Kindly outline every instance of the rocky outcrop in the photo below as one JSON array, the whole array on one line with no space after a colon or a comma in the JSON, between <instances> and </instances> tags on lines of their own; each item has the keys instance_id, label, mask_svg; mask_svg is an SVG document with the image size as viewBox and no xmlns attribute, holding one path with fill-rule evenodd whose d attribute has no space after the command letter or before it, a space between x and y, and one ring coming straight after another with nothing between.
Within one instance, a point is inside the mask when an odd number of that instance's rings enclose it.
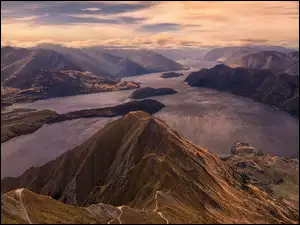
<instances>
[{"instance_id":1,"label":"rocky outcrop","mask_svg":"<svg viewBox=\"0 0 300 225\"><path fill-rule=\"evenodd\" d=\"M140 99L154 96L158 96L171 94L175 94L177 93L174 89L168 88L157 88L145 87L134 91L131 95L130 98L135 99Z\"/></svg>"},{"instance_id":2,"label":"rocky outcrop","mask_svg":"<svg viewBox=\"0 0 300 225\"><path fill-rule=\"evenodd\" d=\"M264 155L261 150L255 148L246 143L236 142L231 149L231 156L224 158L223 161L231 168L234 173L234 176L244 184L251 184L256 186L263 190L273 197L277 198L297 209L299 209L299 159L291 159L278 156ZM245 185L244 188L248 189Z\"/></svg>"},{"instance_id":3,"label":"rocky outcrop","mask_svg":"<svg viewBox=\"0 0 300 225\"><path fill-rule=\"evenodd\" d=\"M2 193L22 187L27 188L36 193L46 195L65 203L77 206L90 206L94 204L104 204L98 212L97 207L89 207L88 211L95 215L108 215L102 212L111 212L109 223L118 223L141 222L141 216L148 222L180 223L297 223L299 219L299 213L297 209L275 196L271 196L254 185L240 180L235 171L215 154L211 153L182 137L162 121L141 111L127 113L124 117L107 125L82 144L63 154L56 159L40 167L32 167L19 177L15 178L4 178L1 183ZM66 214L68 209L61 207L59 211L62 215ZM51 215L51 209L41 208ZM30 213L35 211L28 212L28 217L33 218ZM45 202L44 206L52 203ZM16 192L9 192L10 196ZM41 204L38 200L35 204ZM57 215L56 210L52 214Z\"/></svg>"},{"instance_id":4,"label":"rocky outcrop","mask_svg":"<svg viewBox=\"0 0 300 225\"><path fill-rule=\"evenodd\" d=\"M247 143L240 142L236 142L231 149L231 154L234 155L249 155L262 156L263 154L263 152L251 146Z\"/></svg>"},{"instance_id":5,"label":"rocky outcrop","mask_svg":"<svg viewBox=\"0 0 300 225\"><path fill-rule=\"evenodd\" d=\"M209 69L201 69L200 71L191 73L185 80L189 85L193 86L211 88L223 91L227 91L231 93L250 98L257 101L274 106L291 114L299 116L299 77L286 74L278 74L269 70L265 70L244 68L231 68L222 64Z\"/></svg>"},{"instance_id":6,"label":"rocky outcrop","mask_svg":"<svg viewBox=\"0 0 300 225\"><path fill-rule=\"evenodd\" d=\"M163 78L169 78L182 76L185 74L181 73L171 72L167 72L165 73L164 73L160 76Z\"/></svg>"}]
</instances>

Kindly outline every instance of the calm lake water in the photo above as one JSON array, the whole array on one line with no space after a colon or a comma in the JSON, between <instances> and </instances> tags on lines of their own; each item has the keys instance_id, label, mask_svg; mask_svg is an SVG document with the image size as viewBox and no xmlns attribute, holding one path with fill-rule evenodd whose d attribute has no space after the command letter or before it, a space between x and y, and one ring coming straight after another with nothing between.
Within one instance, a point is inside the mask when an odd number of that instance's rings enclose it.
<instances>
[{"instance_id":1,"label":"calm lake water","mask_svg":"<svg viewBox=\"0 0 300 225\"><path fill-rule=\"evenodd\" d=\"M130 80L141 82L141 86L158 87L170 87L176 90L177 94L164 96L150 97L164 103L166 107L154 115L162 119L179 133L199 145L221 155L229 155L231 147L235 141L247 142L253 146L260 149L265 153L274 154L289 157L299 157L299 120L291 115L247 98L240 97L228 93L207 89L190 87L183 81L191 71L184 71L185 76L166 79L160 78L161 73L157 73L140 76L123 78L123 80ZM17 176L32 166L40 166L57 157L64 152L81 143L108 123L119 118L91 118L89 119L80 119L44 126L34 133L14 138L7 142L1 144L1 177L8 176ZM15 108L24 107L28 108L49 109L62 113L81 109L107 107L130 101L129 96L134 90L101 93L43 100L32 103L13 106ZM212 68L213 64L206 63L203 67Z\"/></svg>"}]
</instances>

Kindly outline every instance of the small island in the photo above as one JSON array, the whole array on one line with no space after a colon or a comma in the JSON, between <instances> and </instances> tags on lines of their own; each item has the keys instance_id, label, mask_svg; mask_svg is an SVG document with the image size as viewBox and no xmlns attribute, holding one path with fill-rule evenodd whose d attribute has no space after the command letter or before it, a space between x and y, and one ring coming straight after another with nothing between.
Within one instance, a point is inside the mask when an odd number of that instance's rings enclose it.
<instances>
[{"instance_id":1,"label":"small island","mask_svg":"<svg viewBox=\"0 0 300 225\"><path fill-rule=\"evenodd\" d=\"M131 94L130 98L135 99L140 99L154 96L158 96L171 94L175 94L178 92L173 89L169 88L157 88L145 87L136 90Z\"/></svg>"},{"instance_id":2,"label":"small island","mask_svg":"<svg viewBox=\"0 0 300 225\"><path fill-rule=\"evenodd\" d=\"M185 74L181 73L171 72L167 72L165 73L164 73L160 76L163 78L169 78L182 76Z\"/></svg>"}]
</instances>

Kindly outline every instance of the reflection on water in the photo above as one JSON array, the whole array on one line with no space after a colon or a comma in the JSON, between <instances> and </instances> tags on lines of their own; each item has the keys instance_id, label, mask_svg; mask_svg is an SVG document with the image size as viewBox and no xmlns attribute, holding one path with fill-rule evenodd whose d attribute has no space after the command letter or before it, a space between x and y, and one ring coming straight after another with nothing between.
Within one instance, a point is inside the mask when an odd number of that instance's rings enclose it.
<instances>
[{"instance_id":1,"label":"reflection on water","mask_svg":"<svg viewBox=\"0 0 300 225\"><path fill-rule=\"evenodd\" d=\"M298 119L288 114L249 99L214 90L190 87L184 81L189 71L184 71L185 76L166 79L160 78L161 73L126 78L122 80L133 80L142 83L142 86L159 87L171 87L178 91L178 94L172 95L151 97L163 103L167 106L155 115L163 120L181 134L197 144L221 155L229 154L232 144L238 140L247 142L265 152L290 157L299 157L299 123ZM30 166L42 164L57 157L62 153L85 140L111 120L104 118L93 118L68 121L46 126L32 134L15 138L1 145L2 169L4 175L20 173ZM127 98L133 90L85 95L44 100L28 104L19 105L18 107L37 108L46 108L55 110L60 113L87 108L97 108L115 105L131 100ZM11 165L19 165L23 168L16 168L10 173ZM20 160L26 158L25 163Z\"/></svg>"}]
</instances>

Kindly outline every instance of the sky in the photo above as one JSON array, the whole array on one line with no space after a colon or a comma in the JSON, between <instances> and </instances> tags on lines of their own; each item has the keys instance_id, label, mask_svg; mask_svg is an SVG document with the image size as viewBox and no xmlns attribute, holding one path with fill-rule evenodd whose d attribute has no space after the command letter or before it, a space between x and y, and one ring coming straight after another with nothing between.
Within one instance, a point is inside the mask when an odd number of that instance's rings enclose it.
<instances>
[{"instance_id":1,"label":"sky","mask_svg":"<svg viewBox=\"0 0 300 225\"><path fill-rule=\"evenodd\" d=\"M129 48L181 48L191 47L196 48L249 45L278 45L295 48L299 48L299 1L293 1L255 1L251 2L243 1L238 2L230 1L197 1L71 1L1 1L1 46L8 45L22 47L30 47L42 43L60 44L71 47L106 46Z\"/></svg>"}]
</instances>

